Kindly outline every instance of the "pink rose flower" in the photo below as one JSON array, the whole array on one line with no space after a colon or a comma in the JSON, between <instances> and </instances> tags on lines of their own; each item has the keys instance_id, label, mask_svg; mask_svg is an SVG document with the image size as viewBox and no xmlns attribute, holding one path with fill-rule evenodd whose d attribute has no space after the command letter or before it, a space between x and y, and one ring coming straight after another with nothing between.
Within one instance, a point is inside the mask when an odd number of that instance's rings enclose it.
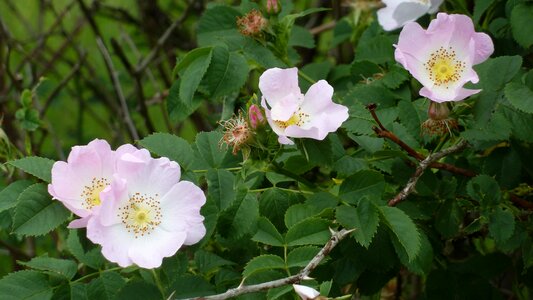
<instances>
[{"instance_id":1,"label":"pink rose flower","mask_svg":"<svg viewBox=\"0 0 533 300\"><path fill-rule=\"evenodd\" d=\"M167 158L153 159L147 150L144 149L122 155L117 164L117 169L112 182L101 194L102 202L101 209L89 221L87 227L87 237L93 242L102 245L102 253L108 260L118 263L122 268L135 264L143 268L155 268L160 266L164 257L169 257L175 254L182 245L191 245L201 240L206 232L203 222L204 218L200 214L200 209L206 200L204 193L199 187L188 181L180 181L180 166Z\"/></svg>"},{"instance_id":2,"label":"pink rose flower","mask_svg":"<svg viewBox=\"0 0 533 300\"><path fill-rule=\"evenodd\" d=\"M390 31L402 27L407 23L416 20L427 13L431 14L436 12L444 0L383 0L382 2L387 6L377 11L378 21L385 31Z\"/></svg>"},{"instance_id":3,"label":"pink rose flower","mask_svg":"<svg viewBox=\"0 0 533 300\"><path fill-rule=\"evenodd\" d=\"M459 101L479 92L480 90L462 88L468 82L478 83L479 79L472 66L485 61L495 50L491 39L487 34L475 32L472 20L464 15L439 13L436 19L431 22L427 30L423 29L419 24L412 22L405 25L399 36L399 40L396 46L395 55L396 60L416 78L423 86L419 94L436 102Z\"/></svg>"},{"instance_id":4,"label":"pink rose flower","mask_svg":"<svg viewBox=\"0 0 533 300\"><path fill-rule=\"evenodd\" d=\"M298 68L285 69L273 68L267 70L260 76L259 87L262 93L262 106L265 110L267 120L273 131L279 136L278 141L282 144L294 144L288 137L301 138L309 138L323 140L331 132L335 132L348 117L348 107L332 102L333 87L324 80L320 80L311 86L305 95L302 94L298 85Z\"/></svg>"},{"instance_id":5,"label":"pink rose flower","mask_svg":"<svg viewBox=\"0 0 533 300\"><path fill-rule=\"evenodd\" d=\"M52 180L48 187L48 191L52 195L54 199L61 201L68 209L81 218L73 221L69 225L70 228L81 228L86 226L88 220L98 208L101 204L100 192L104 190L111 182L112 176L115 171L117 157L125 153L130 153L138 150L130 144L121 146L117 151L112 151L110 145L104 140L95 139L85 146L74 146L68 156L67 162L59 161L55 163L52 168Z\"/></svg>"}]
</instances>

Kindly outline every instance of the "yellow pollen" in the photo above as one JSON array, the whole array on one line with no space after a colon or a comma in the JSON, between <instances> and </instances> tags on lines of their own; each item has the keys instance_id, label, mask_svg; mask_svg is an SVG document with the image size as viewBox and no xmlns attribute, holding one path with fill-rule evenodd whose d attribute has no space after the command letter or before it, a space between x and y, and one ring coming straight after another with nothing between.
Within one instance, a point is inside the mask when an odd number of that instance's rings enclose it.
<instances>
[{"instance_id":1,"label":"yellow pollen","mask_svg":"<svg viewBox=\"0 0 533 300\"><path fill-rule=\"evenodd\" d=\"M462 74L466 67L466 64L456 58L456 53L451 46L447 49L442 47L431 54L429 60L423 65L428 73L430 80L437 86L443 86L448 89L448 85L457 81L461 78Z\"/></svg>"},{"instance_id":2,"label":"yellow pollen","mask_svg":"<svg viewBox=\"0 0 533 300\"><path fill-rule=\"evenodd\" d=\"M101 203L100 192L105 189L108 185L108 181L103 178L93 178L90 184L84 187L81 196L84 201L82 204L83 207L89 210L96 206L99 206Z\"/></svg>"},{"instance_id":3,"label":"yellow pollen","mask_svg":"<svg viewBox=\"0 0 533 300\"><path fill-rule=\"evenodd\" d=\"M300 108L299 110L292 115L287 121L282 121L274 120L275 124L282 129L286 129L287 127L292 125L301 126L306 123L309 117L309 114L305 113L303 113Z\"/></svg>"},{"instance_id":4,"label":"yellow pollen","mask_svg":"<svg viewBox=\"0 0 533 300\"><path fill-rule=\"evenodd\" d=\"M135 238L149 234L161 223L162 217L160 203L156 198L138 193L134 193L126 204L119 208L118 216L128 231L133 234ZM157 193L154 197L158 197Z\"/></svg>"}]
</instances>

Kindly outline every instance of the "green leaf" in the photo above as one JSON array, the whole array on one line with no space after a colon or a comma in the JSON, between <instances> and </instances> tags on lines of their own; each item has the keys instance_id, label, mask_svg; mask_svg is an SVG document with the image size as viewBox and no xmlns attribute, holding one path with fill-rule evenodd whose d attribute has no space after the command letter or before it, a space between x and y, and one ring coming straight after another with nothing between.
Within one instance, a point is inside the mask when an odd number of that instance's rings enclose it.
<instances>
[{"instance_id":1,"label":"green leaf","mask_svg":"<svg viewBox=\"0 0 533 300\"><path fill-rule=\"evenodd\" d=\"M102 267L104 263L104 259L101 253L99 246L93 248L87 251L85 251L78 235L78 230L70 230L66 243L69 251L77 260L86 265L94 269L98 269Z\"/></svg>"},{"instance_id":2,"label":"green leaf","mask_svg":"<svg viewBox=\"0 0 533 300\"><path fill-rule=\"evenodd\" d=\"M261 194L259 202L260 208L260 214L265 217L269 219L276 228L280 231L285 230L284 221L284 216L287 209L292 205L296 203L302 202L301 196L295 193L291 193L274 188L272 188Z\"/></svg>"},{"instance_id":3,"label":"green leaf","mask_svg":"<svg viewBox=\"0 0 533 300\"><path fill-rule=\"evenodd\" d=\"M413 135L418 136L420 135L420 126L425 117L424 115L424 111L420 110L418 106L416 106L414 102L410 101L402 100L398 102L399 117L402 123Z\"/></svg>"},{"instance_id":4,"label":"green leaf","mask_svg":"<svg viewBox=\"0 0 533 300\"><path fill-rule=\"evenodd\" d=\"M34 258L27 262L19 262L19 264L38 270L47 271L58 274L65 277L68 280L72 279L76 275L77 269L77 265L73 260L60 259L44 256L40 256Z\"/></svg>"},{"instance_id":5,"label":"green leaf","mask_svg":"<svg viewBox=\"0 0 533 300\"><path fill-rule=\"evenodd\" d=\"M510 17L510 21L512 32L514 38L521 46L525 48L529 48L533 43L533 29L531 25L531 21L533 18L533 5L526 3L520 3L514 7L511 13Z\"/></svg>"},{"instance_id":6,"label":"green leaf","mask_svg":"<svg viewBox=\"0 0 533 300\"><path fill-rule=\"evenodd\" d=\"M467 192L469 196L481 203L482 206L490 206L497 205L501 200L501 193L499 185L497 181L493 178L489 176L485 175L479 175L469 181L467 187Z\"/></svg>"},{"instance_id":7,"label":"green leaf","mask_svg":"<svg viewBox=\"0 0 533 300\"><path fill-rule=\"evenodd\" d=\"M11 165L46 182L51 183L51 171L54 161L46 158L31 156L8 162Z\"/></svg>"},{"instance_id":8,"label":"green leaf","mask_svg":"<svg viewBox=\"0 0 533 300\"><path fill-rule=\"evenodd\" d=\"M258 221L258 229L256 233L252 238L252 240L258 242L269 245L274 246L282 247L284 244L284 240L282 236L278 231L274 225L268 219L264 217L260 217Z\"/></svg>"},{"instance_id":9,"label":"green leaf","mask_svg":"<svg viewBox=\"0 0 533 300\"><path fill-rule=\"evenodd\" d=\"M473 19L474 23L478 23L482 15L495 1L496 0L475 0L474 9Z\"/></svg>"},{"instance_id":10,"label":"green leaf","mask_svg":"<svg viewBox=\"0 0 533 300\"><path fill-rule=\"evenodd\" d=\"M461 136L470 142L477 141L500 141L509 139L509 137L512 131L511 124L503 114L499 112L495 112L492 116L488 124L473 124L472 128L470 128L461 133Z\"/></svg>"},{"instance_id":11,"label":"green leaf","mask_svg":"<svg viewBox=\"0 0 533 300\"><path fill-rule=\"evenodd\" d=\"M533 128L533 115L524 113L510 108L501 106L503 108L504 114L509 123L510 123L513 137L522 141L533 143L533 136L529 130L523 130L526 128Z\"/></svg>"},{"instance_id":12,"label":"green leaf","mask_svg":"<svg viewBox=\"0 0 533 300\"><path fill-rule=\"evenodd\" d=\"M480 84L483 90L492 91L497 91L502 89L517 73L519 71L522 64L522 57L518 56L500 56L495 58L491 58L481 64L475 66L474 68L478 73L480 80ZM496 73L499 76L495 76Z\"/></svg>"},{"instance_id":13,"label":"green leaf","mask_svg":"<svg viewBox=\"0 0 533 300\"><path fill-rule=\"evenodd\" d=\"M290 252L287 257L287 265L289 268L296 267L305 267L316 255L320 251L320 247L310 246L306 246L302 247L296 248Z\"/></svg>"},{"instance_id":14,"label":"green leaf","mask_svg":"<svg viewBox=\"0 0 533 300\"><path fill-rule=\"evenodd\" d=\"M523 84L514 82L509 82L506 86L504 90L506 98L507 98L514 108L526 113L533 114L533 92L530 88Z\"/></svg>"},{"instance_id":15,"label":"green leaf","mask_svg":"<svg viewBox=\"0 0 533 300\"><path fill-rule=\"evenodd\" d=\"M362 170L347 178L343 182L340 187L339 195L341 198L349 203L356 204L365 196L381 198L385 185L384 178L382 174L376 171L370 170Z\"/></svg>"},{"instance_id":16,"label":"green leaf","mask_svg":"<svg viewBox=\"0 0 533 300\"><path fill-rule=\"evenodd\" d=\"M234 242L246 235L252 235L257 231L258 207L257 201L255 198L255 194L249 194L240 189L237 194L234 203L228 208L219 214L216 227L219 234L222 238L229 240L228 242Z\"/></svg>"},{"instance_id":17,"label":"green leaf","mask_svg":"<svg viewBox=\"0 0 533 300\"><path fill-rule=\"evenodd\" d=\"M419 253L420 247L421 249L420 235L416 226L410 217L398 208L382 206L380 210L383 221L391 231L391 232L401 245L408 257L408 260L411 261L416 258Z\"/></svg>"},{"instance_id":18,"label":"green leaf","mask_svg":"<svg viewBox=\"0 0 533 300\"><path fill-rule=\"evenodd\" d=\"M265 270L280 269L285 269L285 264L284 260L280 257L275 255L269 255L263 255L255 257L247 263L245 267L244 266L243 276L248 277L254 273Z\"/></svg>"},{"instance_id":19,"label":"green leaf","mask_svg":"<svg viewBox=\"0 0 533 300\"><path fill-rule=\"evenodd\" d=\"M284 219L286 227L289 228L302 221L309 217L316 215L321 212L314 207L314 206L306 204L295 204L287 209Z\"/></svg>"},{"instance_id":20,"label":"green leaf","mask_svg":"<svg viewBox=\"0 0 533 300\"><path fill-rule=\"evenodd\" d=\"M333 162L333 152L331 142L327 137L325 140L319 141L311 139L303 139L297 142L298 147L306 159L310 164L324 166L330 166Z\"/></svg>"},{"instance_id":21,"label":"green leaf","mask_svg":"<svg viewBox=\"0 0 533 300\"><path fill-rule=\"evenodd\" d=\"M185 169L190 169L194 159L194 153L190 144L185 140L175 135L167 133L154 133L137 142L143 147L149 150L149 151L162 157L166 157L177 162Z\"/></svg>"},{"instance_id":22,"label":"green leaf","mask_svg":"<svg viewBox=\"0 0 533 300\"><path fill-rule=\"evenodd\" d=\"M127 282L118 292L115 299L120 300L134 300L139 299L137 300L154 299L161 299L162 296L158 288L153 284L149 283L145 281L138 280L134 280Z\"/></svg>"},{"instance_id":23,"label":"green leaf","mask_svg":"<svg viewBox=\"0 0 533 300\"><path fill-rule=\"evenodd\" d=\"M247 38L244 43L242 50L245 57L254 61L261 66L266 69L276 67L286 67L285 63L283 63L280 59L276 57L272 51L255 40L251 38Z\"/></svg>"},{"instance_id":24,"label":"green leaf","mask_svg":"<svg viewBox=\"0 0 533 300\"><path fill-rule=\"evenodd\" d=\"M0 299L7 300L32 299L38 300L45 299L51 299L53 294L53 290L49 283L46 275L33 270L26 270L8 274L0 280Z\"/></svg>"},{"instance_id":25,"label":"green leaf","mask_svg":"<svg viewBox=\"0 0 533 300\"><path fill-rule=\"evenodd\" d=\"M52 200L47 191L47 186L39 183L29 187L20 195L18 203L16 207L13 225L13 232L17 234L33 236L46 234L47 233L66 221L70 217L70 212L58 201Z\"/></svg>"},{"instance_id":26,"label":"green leaf","mask_svg":"<svg viewBox=\"0 0 533 300\"><path fill-rule=\"evenodd\" d=\"M505 210L500 207L498 207L491 213L488 226L490 235L498 242L500 243L504 242L510 238L513 234L515 227L515 222L514 217L511 211L506 209Z\"/></svg>"},{"instance_id":27,"label":"green leaf","mask_svg":"<svg viewBox=\"0 0 533 300\"><path fill-rule=\"evenodd\" d=\"M455 236L458 232L463 221L464 214L463 212L457 203L456 199L447 199L441 206L438 210L435 220L435 225L436 229L440 232L442 236L447 238Z\"/></svg>"},{"instance_id":28,"label":"green leaf","mask_svg":"<svg viewBox=\"0 0 533 300\"><path fill-rule=\"evenodd\" d=\"M228 6L220 5L206 10L203 14L199 21L197 33L198 43L200 47L223 44L231 47L235 47L243 43L244 37L238 32L236 23L237 17L241 16L240 12L235 9Z\"/></svg>"},{"instance_id":29,"label":"green leaf","mask_svg":"<svg viewBox=\"0 0 533 300\"><path fill-rule=\"evenodd\" d=\"M313 35L304 27L295 25L294 27L293 25L289 38L289 46L298 46L306 48L313 48L315 47L315 43Z\"/></svg>"},{"instance_id":30,"label":"green leaf","mask_svg":"<svg viewBox=\"0 0 533 300\"><path fill-rule=\"evenodd\" d=\"M219 142L222 137L222 133L215 131L210 132L201 132L197 134L195 143L196 149L196 156L202 160L203 160L205 168L220 168L233 167L237 166L239 161L239 157L232 155L230 151L219 146Z\"/></svg>"},{"instance_id":31,"label":"green leaf","mask_svg":"<svg viewBox=\"0 0 533 300\"><path fill-rule=\"evenodd\" d=\"M208 197L212 197L217 205L220 211L222 211L226 209L232 205L236 198L236 195L234 185L234 180L235 176L229 171L221 169L210 169L207 173Z\"/></svg>"},{"instance_id":32,"label":"green leaf","mask_svg":"<svg viewBox=\"0 0 533 300\"><path fill-rule=\"evenodd\" d=\"M367 248L368 248L377 230L379 223L379 214L377 207L367 198L362 198L356 208L349 206L340 206L337 208L336 217L338 222L345 228L354 228L355 230L352 235L358 243Z\"/></svg>"},{"instance_id":33,"label":"green leaf","mask_svg":"<svg viewBox=\"0 0 533 300\"><path fill-rule=\"evenodd\" d=\"M16 206L19 195L28 187L34 183L29 180L20 180L12 183L1 191L0 192L0 212L11 208Z\"/></svg>"},{"instance_id":34,"label":"green leaf","mask_svg":"<svg viewBox=\"0 0 533 300\"><path fill-rule=\"evenodd\" d=\"M322 219L316 218L309 218L295 225L289 229L286 235L285 239L287 246L315 245L322 245L326 243L329 239L331 237L331 233L329 229L330 225L328 221Z\"/></svg>"},{"instance_id":35,"label":"green leaf","mask_svg":"<svg viewBox=\"0 0 533 300\"><path fill-rule=\"evenodd\" d=\"M102 272L98 278L91 281L87 286L88 299L110 300L115 299L119 290L126 284L125 279L121 277L119 273L111 271L106 272Z\"/></svg>"},{"instance_id":36,"label":"green leaf","mask_svg":"<svg viewBox=\"0 0 533 300\"><path fill-rule=\"evenodd\" d=\"M409 261L409 259L405 252L401 246L397 251L399 257L402 263L406 266L408 270L418 275L422 276L428 274L431 270L434 255L432 246L425 234L421 234L420 237L421 245L419 253L414 260ZM397 239L393 239L394 246L398 249Z\"/></svg>"},{"instance_id":37,"label":"green leaf","mask_svg":"<svg viewBox=\"0 0 533 300\"><path fill-rule=\"evenodd\" d=\"M202 277L188 274L184 274L176 278L173 283L169 288L169 292L173 294L173 299L180 299L194 297L201 297L213 294L215 293L215 288L210 284Z\"/></svg>"},{"instance_id":38,"label":"green leaf","mask_svg":"<svg viewBox=\"0 0 533 300\"><path fill-rule=\"evenodd\" d=\"M374 37L364 43L359 43L356 50L356 56L357 60L367 60L374 63L379 64L383 64L390 61L394 61L394 51L393 42L389 36L383 35L378 36Z\"/></svg>"},{"instance_id":39,"label":"green leaf","mask_svg":"<svg viewBox=\"0 0 533 300\"><path fill-rule=\"evenodd\" d=\"M209 92L209 95L214 98L228 95L238 91L245 83L248 78L249 68L246 59L240 54L236 52L229 52L226 48L220 47L213 48L211 64L202 82Z\"/></svg>"},{"instance_id":40,"label":"green leaf","mask_svg":"<svg viewBox=\"0 0 533 300\"><path fill-rule=\"evenodd\" d=\"M217 269L222 266L233 265L236 264L219 256L213 253L208 252L201 249L195 252L194 259L195 263L202 274L207 274Z\"/></svg>"},{"instance_id":41,"label":"green leaf","mask_svg":"<svg viewBox=\"0 0 533 300\"><path fill-rule=\"evenodd\" d=\"M178 69L181 78L179 92L179 99L189 106L192 106L193 98L196 91L199 85L207 71L212 59L212 48L199 48L201 49L196 49L190 52L198 51L202 51L202 55L195 58L193 62L188 65L185 70L181 71Z\"/></svg>"},{"instance_id":42,"label":"green leaf","mask_svg":"<svg viewBox=\"0 0 533 300\"><path fill-rule=\"evenodd\" d=\"M180 122L184 120L188 117L195 111L196 111L201 104L203 99L196 97L194 97L191 103L186 103L180 99L179 92L180 87L181 83L181 79L179 79L174 81L169 91L169 94L166 101L167 105L167 109L170 119L175 122Z\"/></svg>"}]
</instances>

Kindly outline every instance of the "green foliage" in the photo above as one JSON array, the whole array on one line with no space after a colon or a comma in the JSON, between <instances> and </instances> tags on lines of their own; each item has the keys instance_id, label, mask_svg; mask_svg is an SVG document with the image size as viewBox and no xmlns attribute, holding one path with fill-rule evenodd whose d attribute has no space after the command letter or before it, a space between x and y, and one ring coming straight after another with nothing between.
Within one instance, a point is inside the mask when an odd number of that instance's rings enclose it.
<instances>
[{"instance_id":1,"label":"green foliage","mask_svg":"<svg viewBox=\"0 0 533 300\"><path fill-rule=\"evenodd\" d=\"M54 161L46 158L33 156L27 157L12 161L9 162L9 164L22 170L25 172L30 174L44 181L49 183L51 180L51 171Z\"/></svg>"},{"instance_id":2,"label":"green foliage","mask_svg":"<svg viewBox=\"0 0 533 300\"><path fill-rule=\"evenodd\" d=\"M0 280L0 298L5 299L51 299L53 292L52 286L49 283L45 274L36 271L26 270L9 274Z\"/></svg>"},{"instance_id":3,"label":"green foliage","mask_svg":"<svg viewBox=\"0 0 533 300\"><path fill-rule=\"evenodd\" d=\"M533 31L531 30L530 21L533 17L533 6L527 3L523 3L515 6L512 10L510 18L510 22L512 30L513 37L522 47L527 48L533 45L533 36L532 38Z\"/></svg>"},{"instance_id":4,"label":"green foliage","mask_svg":"<svg viewBox=\"0 0 533 300\"><path fill-rule=\"evenodd\" d=\"M71 213L58 201L52 200L48 194L46 185L38 183L29 187L20 194L16 208L12 227L13 233L30 236L42 235L49 232L66 221Z\"/></svg>"}]
</instances>

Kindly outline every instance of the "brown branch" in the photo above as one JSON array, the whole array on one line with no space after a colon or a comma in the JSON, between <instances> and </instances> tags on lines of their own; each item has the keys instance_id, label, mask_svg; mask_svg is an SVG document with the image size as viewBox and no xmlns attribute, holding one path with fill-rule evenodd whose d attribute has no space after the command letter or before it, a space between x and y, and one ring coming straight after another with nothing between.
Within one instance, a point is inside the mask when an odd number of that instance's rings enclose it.
<instances>
[{"instance_id":1,"label":"brown branch","mask_svg":"<svg viewBox=\"0 0 533 300\"><path fill-rule=\"evenodd\" d=\"M379 136L390 140L400 146L404 150L408 153L408 155L418 160L419 161L423 161L426 157L412 148L404 142L393 133L385 128L380 121L375 111L376 107L376 104L368 104L367 108L378 125L380 127L374 127L373 129L375 133ZM478 174L470 170L461 168L450 164L433 161L430 163L429 167L448 171L450 172L468 177L474 177Z\"/></svg>"},{"instance_id":2,"label":"brown branch","mask_svg":"<svg viewBox=\"0 0 533 300\"><path fill-rule=\"evenodd\" d=\"M167 29L163 34L157 41L156 45L154 47L146 57L139 62L135 68L135 73L141 74L156 56L159 51L164 45L175 29L185 21L189 14L192 9L193 5L189 3L186 9L183 13L182 16L173 23Z\"/></svg>"},{"instance_id":3,"label":"brown branch","mask_svg":"<svg viewBox=\"0 0 533 300\"><path fill-rule=\"evenodd\" d=\"M389 206L395 206L413 192L415 187L418 180L423 174L426 169L431 166L432 163L448 155L462 150L467 147L468 143L464 140L455 145L439 152L434 153L430 155L421 161L414 174L408 181L405 187L392 199L388 203Z\"/></svg>"},{"instance_id":4,"label":"brown branch","mask_svg":"<svg viewBox=\"0 0 533 300\"><path fill-rule=\"evenodd\" d=\"M353 230L342 229L341 231L333 232L332 237L311 261L297 274L285 278L248 286L242 284L221 294L192 298L187 299L190 300L209 300L207 299L216 300L221 300L235 297L240 295L262 291L291 284L298 283L309 277L310 274L341 240L350 234Z\"/></svg>"},{"instance_id":5,"label":"brown branch","mask_svg":"<svg viewBox=\"0 0 533 300\"><path fill-rule=\"evenodd\" d=\"M99 29L89 9L82 0L78 0L79 5L81 9L89 23L92 30L95 35L97 45L102 55L108 73L112 81L116 95L118 97L123 116L123 119L133 140L139 140L139 135L135 126L131 118L129 111L121 85L118 76L118 74L115 69L110 55L103 41L103 39Z\"/></svg>"}]
</instances>

